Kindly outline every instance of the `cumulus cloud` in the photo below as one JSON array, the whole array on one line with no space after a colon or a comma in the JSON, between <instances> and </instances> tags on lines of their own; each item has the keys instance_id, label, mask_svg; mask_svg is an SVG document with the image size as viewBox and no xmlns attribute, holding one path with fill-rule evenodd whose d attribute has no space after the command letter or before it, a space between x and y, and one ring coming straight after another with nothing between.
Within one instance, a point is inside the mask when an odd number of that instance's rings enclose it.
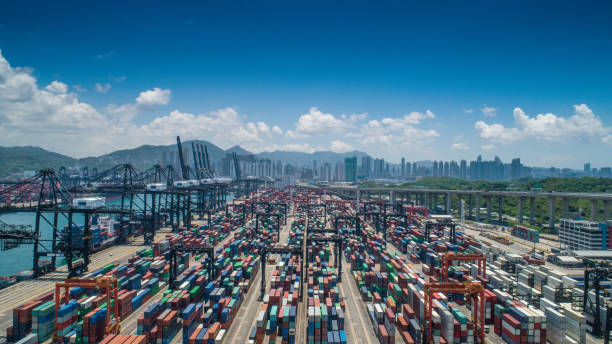
<instances>
[{"instance_id":1,"label":"cumulus cloud","mask_svg":"<svg viewBox=\"0 0 612 344\"><path fill-rule=\"evenodd\" d=\"M480 109L484 116L491 117L496 116L498 110L499 110L498 108L490 107L486 105L485 105Z\"/></svg>"},{"instance_id":2,"label":"cumulus cloud","mask_svg":"<svg viewBox=\"0 0 612 344\"><path fill-rule=\"evenodd\" d=\"M72 148L75 143L73 139L85 133L98 127L103 127L109 123L106 118L90 105L79 101L76 94L68 92L68 86L60 81L54 81L40 89L30 69L24 68L12 67L0 52L0 144L7 145L16 145L32 144L32 142L50 142L65 149ZM62 140L57 140L58 134L62 135Z\"/></svg>"},{"instance_id":3,"label":"cumulus cloud","mask_svg":"<svg viewBox=\"0 0 612 344\"><path fill-rule=\"evenodd\" d=\"M347 129L352 128L357 121L365 119L368 114L352 114L348 116L343 114L338 117L328 113L324 113L315 107L311 107L309 113L301 115L298 120L295 130L290 130L285 134L290 138L302 138L314 135L318 135L343 132Z\"/></svg>"},{"instance_id":4,"label":"cumulus cloud","mask_svg":"<svg viewBox=\"0 0 612 344\"><path fill-rule=\"evenodd\" d=\"M341 153L352 151L355 149L350 145L346 143L339 140L336 140L332 142L331 141L330 150L334 152Z\"/></svg>"},{"instance_id":5,"label":"cumulus cloud","mask_svg":"<svg viewBox=\"0 0 612 344\"><path fill-rule=\"evenodd\" d=\"M567 117L562 117L551 113L539 114L533 118L529 116L519 107L515 108L513 112L515 127L506 127L499 123L488 124L483 121L479 121L475 123L475 127L481 138L492 142L505 144L527 138L532 138L547 142L563 142L569 140L595 141L599 140L605 143L608 143L612 130L604 126L600 118L594 114L590 108L585 104L574 105L574 115Z\"/></svg>"},{"instance_id":6,"label":"cumulus cloud","mask_svg":"<svg viewBox=\"0 0 612 344\"><path fill-rule=\"evenodd\" d=\"M142 91L136 99L136 103L130 103L117 106L111 104L106 108L106 112L125 125L140 113L154 110L158 106L166 105L170 102L171 91L158 88L155 88L151 90Z\"/></svg>"},{"instance_id":7,"label":"cumulus cloud","mask_svg":"<svg viewBox=\"0 0 612 344\"><path fill-rule=\"evenodd\" d=\"M419 127L422 122L436 117L432 111L412 112L396 117L391 116L367 122L367 114L345 114L335 115L321 111L315 107L298 117L295 128L284 131L279 126L260 121L249 121L234 108L222 108L214 111L194 113L174 109L141 124L136 124L133 120L137 115L159 111L159 107L170 104L172 93L169 89L155 88L144 90L135 96L132 102L117 105L111 104L99 110L78 99L78 93L85 90L78 85L70 86L58 80L46 85L40 85L29 68L12 67L0 52L0 145L35 145L74 156L99 155L113 150L133 147L143 144L172 144L177 134L185 140L196 139L207 139L225 148L238 144L252 151L275 149L305 152L324 150L344 152L359 148L361 143L381 143L380 148L389 151L424 142L440 135L434 130L423 129ZM315 147L308 143L291 140L320 135L322 144ZM110 77L109 84L98 84L93 88L99 92L107 92L113 82L119 82L124 79ZM275 139L288 139L289 142L274 144Z\"/></svg>"},{"instance_id":8,"label":"cumulus cloud","mask_svg":"<svg viewBox=\"0 0 612 344\"><path fill-rule=\"evenodd\" d=\"M468 145L464 143L456 142L451 145L451 149L454 150L469 150L469 145Z\"/></svg>"},{"instance_id":9,"label":"cumulus cloud","mask_svg":"<svg viewBox=\"0 0 612 344\"><path fill-rule=\"evenodd\" d=\"M175 110L168 115L156 118L151 122L138 128L140 135L150 139L163 139L179 135L187 139L194 139L204 137L213 142L222 146L253 144L252 143L262 142L271 135L270 127L266 123L262 122L253 123L253 122L244 123L235 108L224 108L204 114L195 115L190 113L185 113Z\"/></svg>"},{"instance_id":10,"label":"cumulus cloud","mask_svg":"<svg viewBox=\"0 0 612 344\"><path fill-rule=\"evenodd\" d=\"M95 90L100 93L107 93L111 88L112 87L111 84L107 83L103 84L97 83L95 85Z\"/></svg>"},{"instance_id":11,"label":"cumulus cloud","mask_svg":"<svg viewBox=\"0 0 612 344\"><path fill-rule=\"evenodd\" d=\"M171 91L169 90L165 90L158 88L154 88L153 90L149 90L141 92L137 98L136 103L143 106L148 106L167 105L170 99Z\"/></svg>"},{"instance_id":12,"label":"cumulus cloud","mask_svg":"<svg viewBox=\"0 0 612 344\"><path fill-rule=\"evenodd\" d=\"M390 117L386 117L381 120L372 120L361 127L361 139L363 144L378 144L388 146L400 145L407 146L419 145L435 137L439 136L439 133L432 129L426 131L415 126L422 121L428 119L432 119L436 117L434 113L428 110L423 113L419 112L412 112L401 117L396 118Z\"/></svg>"}]
</instances>

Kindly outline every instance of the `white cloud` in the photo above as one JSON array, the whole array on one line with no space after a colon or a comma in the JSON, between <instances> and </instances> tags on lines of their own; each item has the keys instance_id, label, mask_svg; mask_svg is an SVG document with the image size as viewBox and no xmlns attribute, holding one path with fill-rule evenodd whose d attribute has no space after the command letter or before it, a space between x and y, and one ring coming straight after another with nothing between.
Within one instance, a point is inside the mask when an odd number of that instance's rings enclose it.
<instances>
[{"instance_id":1,"label":"white cloud","mask_svg":"<svg viewBox=\"0 0 612 344\"><path fill-rule=\"evenodd\" d=\"M113 81L117 83L120 83L126 80L128 78L125 76L121 76L117 77L109 76L109 78Z\"/></svg>"},{"instance_id":2,"label":"white cloud","mask_svg":"<svg viewBox=\"0 0 612 344\"><path fill-rule=\"evenodd\" d=\"M205 138L219 145L226 147L236 145L242 145L251 143L264 142L264 139L270 136L270 130L268 125L263 122L259 122L255 123L251 122L244 124L237 111L233 108L224 108L204 114L195 115L190 113L184 113L177 110L172 111L169 115L156 118L151 122L138 128L138 130L144 138L148 138L148 143L153 139L158 139L163 140L169 137L179 135L187 140L190 139Z\"/></svg>"},{"instance_id":3,"label":"white cloud","mask_svg":"<svg viewBox=\"0 0 612 344\"><path fill-rule=\"evenodd\" d=\"M57 94L66 94L68 89L67 85L64 83L57 81L53 81L51 84L45 87L46 90Z\"/></svg>"},{"instance_id":4,"label":"white cloud","mask_svg":"<svg viewBox=\"0 0 612 344\"><path fill-rule=\"evenodd\" d=\"M97 83L95 85L95 90L100 93L104 93L108 92L111 88L112 87L111 84L107 83L103 84Z\"/></svg>"},{"instance_id":5,"label":"white cloud","mask_svg":"<svg viewBox=\"0 0 612 344\"><path fill-rule=\"evenodd\" d=\"M305 144L291 144L279 145L275 144L267 147L263 150L269 152L276 151L286 151L297 152L312 153L316 151L316 150L320 150L313 147L309 144L307 143L303 143Z\"/></svg>"},{"instance_id":6,"label":"white cloud","mask_svg":"<svg viewBox=\"0 0 612 344\"><path fill-rule=\"evenodd\" d=\"M37 81L30 69L13 67L9 63L0 52L0 145L23 145L38 144L44 147L52 145L54 149L71 152L81 148L85 149L86 143L93 143L94 139L84 142L88 134L111 125L107 119L89 104L79 102L76 94L68 92L68 86L61 82L55 81L43 88L38 88Z\"/></svg>"},{"instance_id":7,"label":"white cloud","mask_svg":"<svg viewBox=\"0 0 612 344\"><path fill-rule=\"evenodd\" d=\"M283 133L282 129L279 127L275 125L274 127L273 125L272 131L277 134L280 135L284 134Z\"/></svg>"},{"instance_id":8,"label":"white cloud","mask_svg":"<svg viewBox=\"0 0 612 344\"><path fill-rule=\"evenodd\" d=\"M485 150L489 151L495 149L495 146L491 144L485 144L480 147L484 150Z\"/></svg>"},{"instance_id":9,"label":"white cloud","mask_svg":"<svg viewBox=\"0 0 612 344\"><path fill-rule=\"evenodd\" d=\"M331 141L330 150L334 152L341 153L352 151L355 149L350 145L346 143L339 140L336 140L332 142Z\"/></svg>"},{"instance_id":10,"label":"white cloud","mask_svg":"<svg viewBox=\"0 0 612 344\"><path fill-rule=\"evenodd\" d=\"M171 91L169 90L165 90L158 88L154 88L153 90L149 90L141 92L137 98L136 103L143 106L148 106L167 105L170 99Z\"/></svg>"},{"instance_id":11,"label":"white cloud","mask_svg":"<svg viewBox=\"0 0 612 344\"><path fill-rule=\"evenodd\" d=\"M522 135L518 129L514 128L506 128L500 124L493 124L489 125L482 121L479 121L475 123L476 130L480 132L480 137L483 139L497 142L505 144L513 142L520 139Z\"/></svg>"},{"instance_id":12,"label":"white cloud","mask_svg":"<svg viewBox=\"0 0 612 344\"><path fill-rule=\"evenodd\" d=\"M454 150L469 150L470 146L464 143L456 142L451 145L451 149Z\"/></svg>"},{"instance_id":13,"label":"white cloud","mask_svg":"<svg viewBox=\"0 0 612 344\"><path fill-rule=\"evenodd\" d=\"M473 112L473 110L471 109L464 109L464 113L467 114L472 114Z\"/></svg>"},{"instance_id":14,"label":"white cloud","mask_svg":"<svg viewBox=\"0 0 612 344\"><path fill-rule=\"evenodd\" d=\"M506 127L501 124L488 124L482 121L475 122L475 127L481 138L493 142L505 144L526 138L532 138L547 142L565 142L568 140L576 140L589 141L600 140L605 143L609 141L608 137L612 132L611 128L606 128L599 117L598 118L586 104L574 105L575 113L569 117L561 117L551 113L539 114L534 117L530 117L519 107L515 108L513 112L515 127Z\"/></svg>"},{"instance_id":15,"label":"white cloud","mask_svg":"<svg viewBox=\"0 0 612 344\"><path fill-rule=\"evenodd\" d=\"M74 85L71 87L73 87L75 91L80 93L88 91L86 89L79 85Z\"/></svg>"},{"instance_id":16,"label":"white cloud","mask_svg":"<svg viewBox=\"0 0 612 344\"><path fill-rule=\"evenodd\" d=\"M142 91L136 99L136 103L124 104L118 107L112 104L106 107L106 112L114 117L112 118L119 120L124 125L128 124L134 117L143 112L154 110L157 106L166 105L170 102L171 90L164 90L159 88L155 88L151 90Z\"/></svg>"},{"instance_id":17,"label":"white cloud","mask_svg":"<svg viewBox=\"0 0 612 344\"><path fill-rule=\"evenodd\" d=\"M290 138L303 138L315 135L321 135L333 133L339 133L343 132L347 129L352 128L356 122L366 118L367 114L352 114L348 116L344 114L340 115L339 118L331 114L321 112L317 107L311 107L309 113L301 115L298 120L295 130L290 130L285 134Z\"/></svg>"},{"instance_id":18,"label":"white cloud","mask_svg":"<svg viewBox=\"0 0 612 344\"><path fill-rule=\"evenodd\" d=\"M439 136L439 133L434 130L424 130L416 127L415 125L426 119L432 119L436 117L434 113L429 110L423 113L419 112L412 112L399 118L386 117L381 120L372 120L362 126L361 130L362 144L377 144L390 147L395 146L411 146L420 145L433 138Z\"/></svg>"},{"instance_id":19,"label":"white cloud","mask_svg":"<svg viewBox=\"0 0 612 344\"><path fill-rule=\"evenodd\" d=\"M490 117L496 116L497 111L499 110L498 108L490 107L486 105L482 105L484 106L480 109L483 114L484 115Z\"/></svg>"}]
</instances>

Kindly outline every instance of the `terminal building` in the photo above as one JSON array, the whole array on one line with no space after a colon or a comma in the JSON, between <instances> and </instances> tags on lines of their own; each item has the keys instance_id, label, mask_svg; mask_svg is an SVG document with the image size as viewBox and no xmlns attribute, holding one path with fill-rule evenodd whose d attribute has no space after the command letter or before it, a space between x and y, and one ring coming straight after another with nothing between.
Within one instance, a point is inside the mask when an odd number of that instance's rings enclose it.
<instances>
[{"instance_id":1,"label":"terminal building","mask_svg":"<svg viewBox=\"0 0 612 344\"><path fill-rule=\"evenodd\" d=\"M612 248L610 244L610 232L612 228L609 224L583 220L581 219L560 219L559 226L559 240L562 245L571 250L606 250Z\"/></svg>"}]
</instances>

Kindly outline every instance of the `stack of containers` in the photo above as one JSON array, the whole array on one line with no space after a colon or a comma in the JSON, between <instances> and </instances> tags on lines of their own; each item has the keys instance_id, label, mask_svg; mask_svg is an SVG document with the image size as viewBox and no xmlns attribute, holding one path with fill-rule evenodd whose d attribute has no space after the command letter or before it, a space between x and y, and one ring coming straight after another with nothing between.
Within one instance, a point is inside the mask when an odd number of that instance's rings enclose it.
<instances>
[{"instance_id":1,"label":"stack of containers","mask_svg":"<svg viewBox=\"0 0 612 344\"><path fill-rule=\"evenodd\" d=\"M61 305L57 311L57 322L55 325L56 334L59 338L63 336L71 331L78 319L78 314L79 306L77 302L72 300L67 304Z\"/></svg>"},{"instance_id":2,"label":"stack of containers","mask_svg":"<svg viewBox=\"0 0 612 344\"><path fill-rule=\"evenodd\" d=\"M586 317L572 309L571 304L562 304L562 309L565 316L565 332L566 336L579 343L586 343Z\"/></svg>"},{"instance_id":3,"label":"stack of containers","mask_svg":"<svg viewBox=\"0 0 612 344\"><path fill-rule=\"evenodd\" d=\"M308 316L307 339L309 343L346 343L346 335L344 329L344 315L345 307L344 303L340 301L338 288L336 284L337 278L337 271L329 266L330 258L329 244L313 244L307 248L308 258L312 261L309 265L308 276Z\"/></svg>"},{"instance_id":4,"label":"stack of containers","mask_svg":"<svg viewBox=\"0 0 612 344\"><path fill-rule=\"evenodd\" d=\"M30 301L19 307L13 309L13 325L7 329L7 340L12 341L17 341L22 338L24 338L27 334L31 332L32 328L32 310L42 304L42 301Z\"/></svg>"},{"instance_id":5,"label":"stack of containers","mask_svg":"<svg viewBox=\"0 0 612 344\"><path fill-rule=\"evenodd\" d=\"M38 342L43 342L48 340L52 336L55 325L55 301L49 301L33 309L32 314L32 332L38 335Z\"/></svg>"},{"instance_id":6,"label":"stack of containers","mask_svg":"<svg viewBox=\"0 0 612 344\"><path fill-rule=\"evenodd\" d=\"M256 321L256 327L252 330L250 338L254 343L262 343L267 335L270 343L274 343L278 339L284 343L295 343L296 316L299 298L299 294L301 267L300 259L289 254L282 254L276 262L276 266L272 272L271 282L271 288L268 294L264 296L263 304L257 312Z\"/></svg>"},{"instance_id":7,"label":"stack of containers","mask_svg":"<svg viewBox=\"0 0 612 344\"><path fill-rule=\"evenodd\" d=\"M97 343L104 337L107 324L106 321L106 315L107 311L106 307L99 307L93 310L89 313L83 318L83 325L82 330L83 338L83 342L88 343Z\"/></svg>"},{"instance_id":8,"label":"stack of containers","mask_svg":"<svg viewBox=\"0 0 612 344\"><path fill-rule=\"evenodd\" d=\"M508 312L503 315L502 322L502 338L511 344L520 343L546 343L546 316L542 311L526 307L509 307Z\"/></svg>"},{"instance_id":9,"label":"stack of containers","mask_svg":"<svg viewBox=\"0 0 612 344\"><path fill-rule=\"evenodd\" d=\"M15 342L27 336L31 332L32 326L32 310L37 307L49 301L53 300L53 292L49 292L39 297L13 309L13 325L7 328L7 341L11 341Z\"/></svg>"}]
</instances>

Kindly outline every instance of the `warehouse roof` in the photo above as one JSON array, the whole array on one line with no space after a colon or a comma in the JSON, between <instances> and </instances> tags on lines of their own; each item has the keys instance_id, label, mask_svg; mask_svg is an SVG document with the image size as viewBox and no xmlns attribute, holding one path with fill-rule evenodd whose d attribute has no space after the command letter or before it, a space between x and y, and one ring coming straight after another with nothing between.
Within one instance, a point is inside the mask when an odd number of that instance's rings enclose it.
<instances>
[{"instance_id":1,"label":"warehouse roof","mask_svg":"<svg viewBox=\"0 0 612 344\"><path fill-rule=\"evenodd\" d=\"M612 250L574 250L573 252L575 256L585 258L595 258L612 259Z\"/></svg>"},{"instance_id":2,"label":"warehouse roof","mask_svg":"<svg viewBox=\"0 0 612 344\"><path fill-rule=\"evenodd\" d=\"M558 256L556 257L559 262L565 265L565 264L569 265L574 264L579 264L580 262L575 257L565 256Z\"/></svg>"}]
</instances>

